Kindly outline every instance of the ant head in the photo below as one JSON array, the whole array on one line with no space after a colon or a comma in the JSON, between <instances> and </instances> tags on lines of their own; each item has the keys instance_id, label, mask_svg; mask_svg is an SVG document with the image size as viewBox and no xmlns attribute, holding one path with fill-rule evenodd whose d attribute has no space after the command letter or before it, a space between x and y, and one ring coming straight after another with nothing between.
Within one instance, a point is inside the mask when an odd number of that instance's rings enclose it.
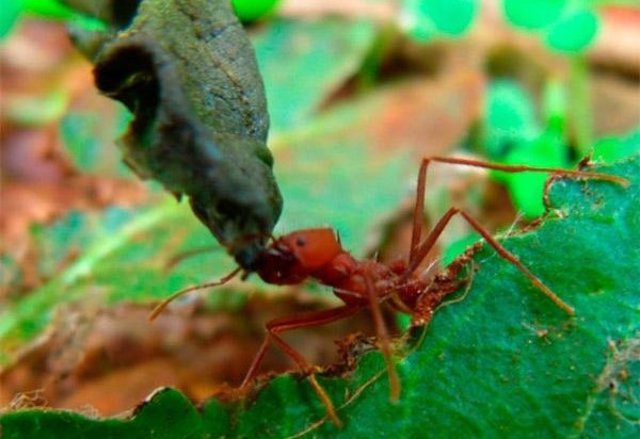
<instances>
[{"instance_id":1,"label":"ant head","mask_svg":"<svg viewBox=\"0 0 640 439\"><path fill-rule=\"evenodd\" d=\"M337 255L341 253L342 249L333 230L328 228L321 228L317 229L306 229L293 232L277 239L258 256L255 270L265 282L276 284L294 284L299 283L317 271L325 267L334 260Z\"/></svg>"},{"instance_id":2,"label":"ant head","mask_svg":"<svg viewBox=\"0 0 640 439\"><path fill-rule=\"evenodd\" d=\"M255 262L254 270L264 281L270 284L280 285L297 284L303 281L308 275L292 250L282 238L276 240L259 254Z\"/></svg>"}]
</instances>

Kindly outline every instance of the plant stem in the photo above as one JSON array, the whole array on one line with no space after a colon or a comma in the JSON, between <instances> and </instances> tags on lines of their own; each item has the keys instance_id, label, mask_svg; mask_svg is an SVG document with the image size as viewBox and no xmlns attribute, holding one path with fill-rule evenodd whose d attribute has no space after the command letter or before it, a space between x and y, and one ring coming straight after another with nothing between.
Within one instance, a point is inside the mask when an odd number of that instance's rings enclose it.
<instances>
[{"instance_id":1,"label":"plant stem","mask_svg":"<svg viewBox=\"0 0 640 439\"><path fill-rule=\"evenodd\" d=\"M588 65L585 57L577 56L571 60L570 82L571 96L573 111L571 111L571 123L575 137L578 153L581 158L590 154L593 141L593 134L592 130L593 118L593 113L591 107L589 88L589 76Z\"/></svg>"}]
</instances>

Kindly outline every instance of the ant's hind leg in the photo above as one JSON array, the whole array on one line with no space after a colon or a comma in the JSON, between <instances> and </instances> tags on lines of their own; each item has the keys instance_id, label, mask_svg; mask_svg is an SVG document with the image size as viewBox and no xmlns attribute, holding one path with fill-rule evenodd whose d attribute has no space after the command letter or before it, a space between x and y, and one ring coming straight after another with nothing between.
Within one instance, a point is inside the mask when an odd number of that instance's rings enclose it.
<instances>
[{"instance_id":1,"label":"ant's hind leg","mask_svg":"<svg viewBox=\"0 0 640 439\"><path fill-rule=\"evenodd\" d=\"M488 230L484 228L481 224L465 211L457 208L450 208L438 222L423 242L417 245L415 249L415 258L413 264L409 266L406 274L407 276L416 269L421 260L422 260L433 246L446 226L454 215L460 214L486 241L500 256L520 270L532 283L537 288L560 308L568 314L572 315L575 313L573 308L565 302L552 291L534 274L519 261L516 256L511 253L494 238Z\"/></svg>"},{"instance_id":2,"label":"ant's hind leg","mask_svg":"<svg viewBox=\"0 0 640 439\"><path fill-rule=\"evenodd\" d=\"M425 201L426 183L426 176L429 164L435 162L489 169L511 173L531 172L546 173L557 175L572 176L578 178L586 178L607 181L627 187L630 181L621 177L613 175L587 171L556 168L537 167L524 165L509 165L463 158L447 157L428 157L422 159L417 179L416 198L414 209L412 237L409 258L409 265L415 268L419 262L424 257L417 252L421 237L422 221Z\"/></svg>"},{"instance_id":3,"label":"ant's hind leg","mask_svg":"<svg viewBox=\"0 0 640 439\"><path fill-rule=\"evenodd\" d=\"M519 261L516 256L511 253L503 246L475 219L463 210L458 211L465 219L478 233L482 235L486 242L493 247L496 252L504 259L509 262L521 271L531 282L538 289L551 300L561 309L570 315L576 314L574 308L565 302L552 291L534 274Z\"/></svg>"}]
</instances>

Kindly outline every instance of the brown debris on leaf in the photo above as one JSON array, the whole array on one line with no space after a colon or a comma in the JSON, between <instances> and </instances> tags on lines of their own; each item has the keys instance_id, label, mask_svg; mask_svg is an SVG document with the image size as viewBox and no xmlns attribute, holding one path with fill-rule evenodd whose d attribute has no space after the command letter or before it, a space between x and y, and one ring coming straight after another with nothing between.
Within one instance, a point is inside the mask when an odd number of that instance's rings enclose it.
<instances>
[{"instance_id":1,"label":"brown debris on leaf","mask_svg":"<svg viewBox=\"0 0 640 439\"><path fill-rule=\"evenodd\" d=\"M150 308L124 304L105 311L95 307L67 307L60 310L50 330L33 345L24 351L20 359L12 367L0 372L0 408L15 404L44 405L48 407L84 410L88 407L103 416L117 414L134 406L159 386L173 386L179 388L195 401L203 401L215 394L234 395L233 388L241 382L264 334L264 322L283 313L295 314L327 307L326 301L299 294L285 294L272 299L261 296L254 296L242 310L204 312L198 305L191 313L184 310L166 311L152 324L145 324ZM337 359L333 339L358 329L372 330L365 312L358 317L328 327L290 333L287 338L307 358L315 364L328 365ZM267 355L263 369L272 373L295 369L285 356L274 349ZM36 391L38 398L31 398Z\"/></svg>"}]
</instances>

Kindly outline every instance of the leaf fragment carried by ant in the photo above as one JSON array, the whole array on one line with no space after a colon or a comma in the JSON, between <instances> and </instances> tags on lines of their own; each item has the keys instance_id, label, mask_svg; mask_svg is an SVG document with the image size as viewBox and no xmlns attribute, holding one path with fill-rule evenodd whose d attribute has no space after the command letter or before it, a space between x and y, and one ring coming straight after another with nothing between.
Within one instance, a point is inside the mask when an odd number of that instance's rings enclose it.
<instances>
[{"instance_id":1,"label":"leaf fragment carried by ant","mask_svg":"<svg viewBox=\"0 0 640 439\"><path fill-rule=\"evenodd\" d=\"M265 145L269 123L263 84L250 43L227 0L141 0L135 8L128 8L125 15L103 11L116 6L105 0L93 10L101 10L100 16L110 21L111 29L99 37L77 31L73 36L84 53L94 60L96 85L102 93L123 103L135 116L128 131L120 140L125 162L142 178L156 180L177 197L187 196L196 215L238 261L246 266L270 234L281 212L282 200L272 172L273 157Z\"/></svg>"}]
</instances>

